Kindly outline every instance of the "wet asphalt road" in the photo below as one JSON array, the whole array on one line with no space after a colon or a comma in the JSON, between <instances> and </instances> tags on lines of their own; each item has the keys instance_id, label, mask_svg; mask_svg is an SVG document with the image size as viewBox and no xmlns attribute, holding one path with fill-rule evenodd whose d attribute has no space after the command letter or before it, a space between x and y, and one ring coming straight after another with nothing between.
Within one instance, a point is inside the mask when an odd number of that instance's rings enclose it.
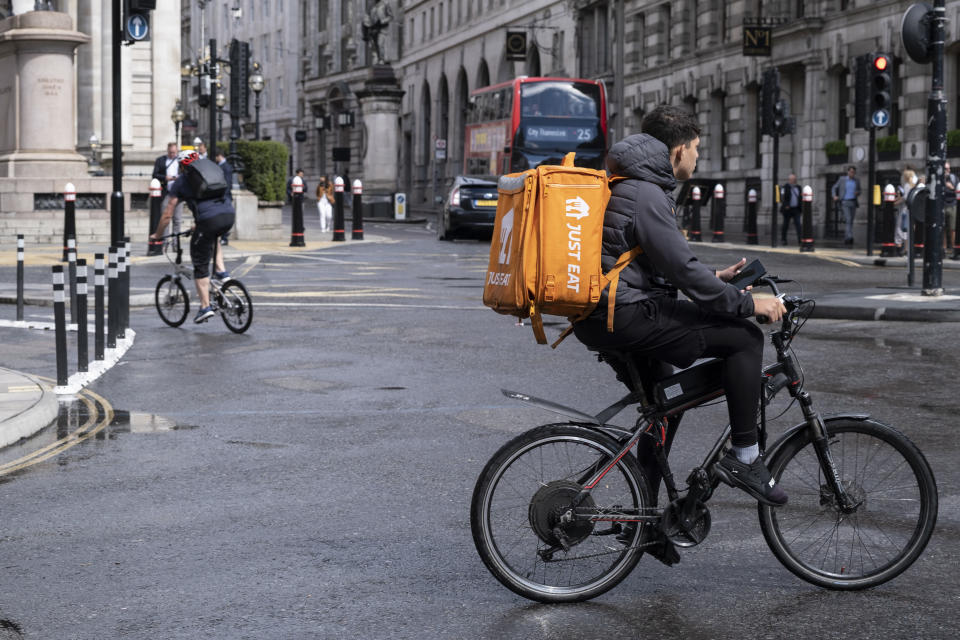
<instances>
[{"instance_id":1,"label":"wet asphalt road","mask_svg":"<svg viewBox=\"0 0 960 640\"><path fill-rule=\"evenodd\" d=\"M947 638L954 638L960 621L956 576L960 486L957 423L955 324L810 320L795 343L809 390L823 412L866 411L906 432L928 456L940 488L940 519L930 546L914 567L888 585L860 593L830 593L802 582L782 567L765 546L750 498L723 486L711 501L713 533L672 569L646 558L619 587L588 604L545 607L514 596L488 574L473 548L469 527L469 496L484 462L515 433L556 418L505 399L499 388L516 389L594 412L622 394L612 374L571 338L555 351L535 344L530 330L481 307L479 295L489 244L473 242L439 243L421 226L370 225L366 233L387 236L396 242L358 244L299 255L264 256L244 278L256 304L253 328L237 337L218 321L168 329L151 307L134 310L130 318L138 338L122 362L92 386L121 416L97 436L0 482L1 638L311 638ZM770 269L803 281L808 293L905 283L905 273L810 260L792 253L761 258ZM4 366L53 377L55 365L50 334L0 328ZM698 462L726 419L724 406L688 414L671 458L679 477ZM134 293L150 291L161 271L146 265L133 271ZM705 263L725 266L739 257L706 245L698 250ZM774 435L798 421L800 413L795 408L773 424ZM948 291L960 284L949 270L943 278ZM36 444L2 452L8 461ZM27 314L49 315L49 308L29 308Z\"/></svg>"}]
</instances>

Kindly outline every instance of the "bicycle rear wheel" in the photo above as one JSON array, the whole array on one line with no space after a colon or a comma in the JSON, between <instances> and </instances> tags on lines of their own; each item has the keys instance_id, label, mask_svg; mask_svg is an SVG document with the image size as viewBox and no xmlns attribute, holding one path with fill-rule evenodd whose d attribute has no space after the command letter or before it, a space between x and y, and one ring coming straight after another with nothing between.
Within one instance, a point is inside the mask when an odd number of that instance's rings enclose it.
<instances>
[{"instance_id":1,"label":"bicycle rear wheel","mask_svg":"<svg viewBox=\"0 0 960 640\"><path fill-rule=\"evenodd\" d=\"M852 513L842 512L827 482L808 431L799 431L776 452L768 463L770 471L790 497L783 507L759 507L760 524L766 541L778 559L793 573L806 581L831 589L852 590L873 587L894 578L905 570L919 557L929 540L936 522L938 506L937 489L933 474L923 455L908 438L892 427L870 420L839 419L827 423L831 455L843 486L858 505Z\"/></svg>"},{"instance_id":2,"label":"bicycle rear wheel","mask_svg":"<svg viewBox=\"0 0 960 640\"><path fill-rule=\"evenodd\" d=\"M244 285L237 280L230 280L221 287L220 314L226 326L235 333L243 333L249 328L252 322L253 312L251 299Z\"/></svg>"},{"instance_id":3,"label":"bicycle rear wheel","mask_svg":"<svg viewBox=\"0 0 960 640\"><path fill-rule=\"evenodd\" d=\"M646 482L633 456L624 456L607 473L580 506L594 513L602 512L609 521L594 522L578 519L568 523L561 520L585 481L598 470L610 464L620 447L613 439L595 431L572 424L554 424L534 428L504 445L486 465L475 487L471 507L471 525L475 545L484 564L503 585L522 596L541 602L570 602L586 600L606 592L628 575L640 558L647 525L624 525L615 521L618 514L640 515L650 504ZM560 535L569 549L561 548Z\"/></svg>"},{"instance_id":4,"label":"bicycle rear wheel","mask_svg":"<svg viewBox=\"0 0 960 640\"><path fill-rule=\"evenodd\" d=\"M162 320L171 327L177 327L183 324L189 314L189 296L179 279L175 279L169 274L162 277L158 283L155 292L155 305Z\"/></svg>"}]
</instances>

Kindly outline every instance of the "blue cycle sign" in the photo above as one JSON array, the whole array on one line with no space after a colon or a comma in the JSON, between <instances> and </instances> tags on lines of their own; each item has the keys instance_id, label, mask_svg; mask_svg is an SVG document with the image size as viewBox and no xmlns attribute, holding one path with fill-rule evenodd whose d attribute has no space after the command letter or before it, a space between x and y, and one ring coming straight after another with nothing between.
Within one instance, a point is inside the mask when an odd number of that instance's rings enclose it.
<instances>
[{"instance_id":1,"label":"blue cycle sign","mask_svg":"<svg viewBox=\"0 0 960 640\"><path fill-rule=\"evenodd\" d=\"M890 121L890 115L888 111L884 109L881 109L874 112L872 118L872 124L876 127L884 127L888 125Z\"/></svg>"},{"instance_id":2,"label":"blue cycle sign","mask_svg":"<svg viewBox=\"0 0 960 640\"><path fill-rule=\"evenodd\" d=\"M130 38L137 41L140 41L147 37L149 30L149 23L146 17L140 14L133 14L127 18L127 32Z\"/></svg>"}]
</instances>

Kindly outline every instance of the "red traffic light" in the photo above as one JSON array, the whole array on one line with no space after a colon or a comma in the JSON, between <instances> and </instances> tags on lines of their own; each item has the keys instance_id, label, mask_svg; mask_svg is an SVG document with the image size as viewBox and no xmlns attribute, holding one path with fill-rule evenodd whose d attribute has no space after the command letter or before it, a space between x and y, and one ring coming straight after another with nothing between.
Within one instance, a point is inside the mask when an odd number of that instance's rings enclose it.
<instances>
[{"instance_id":1,"label":"red traffic light","mask_svg":"<svg viewBox=\"0 0 960 640\"><path fill-rule=\"evenodd\" d=\"M889 65L889 60L886 56L882 55L877 55L873 61L874 67L877 71L886 71Z\"/></svg>"}]
</instances>

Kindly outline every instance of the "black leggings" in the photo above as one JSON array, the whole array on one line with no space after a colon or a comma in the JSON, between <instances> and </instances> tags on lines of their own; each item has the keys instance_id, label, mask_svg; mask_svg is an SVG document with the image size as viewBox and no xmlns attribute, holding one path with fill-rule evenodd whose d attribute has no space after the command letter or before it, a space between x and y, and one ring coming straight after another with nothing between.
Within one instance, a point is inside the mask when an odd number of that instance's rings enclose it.
<instances>
[{"instance_id":1,"label":"black leggings","mask_svg":"<svg viewBox=\"0 0 960 640\"><path fill-rule=\"evenodd\" d=\"M574 333L587 346L629 351L683 368L688 367L698 358L719 358L724 361L722 375L732 430L732 443L737 446L750 446L757 443L757 416L759 405L764 333L752 320L715 314L705 311L692 302L665 297L645 301L618 310L613 334L606 331L604 317L594 316L575 324Z\"/></svg>"}]
</instances>

